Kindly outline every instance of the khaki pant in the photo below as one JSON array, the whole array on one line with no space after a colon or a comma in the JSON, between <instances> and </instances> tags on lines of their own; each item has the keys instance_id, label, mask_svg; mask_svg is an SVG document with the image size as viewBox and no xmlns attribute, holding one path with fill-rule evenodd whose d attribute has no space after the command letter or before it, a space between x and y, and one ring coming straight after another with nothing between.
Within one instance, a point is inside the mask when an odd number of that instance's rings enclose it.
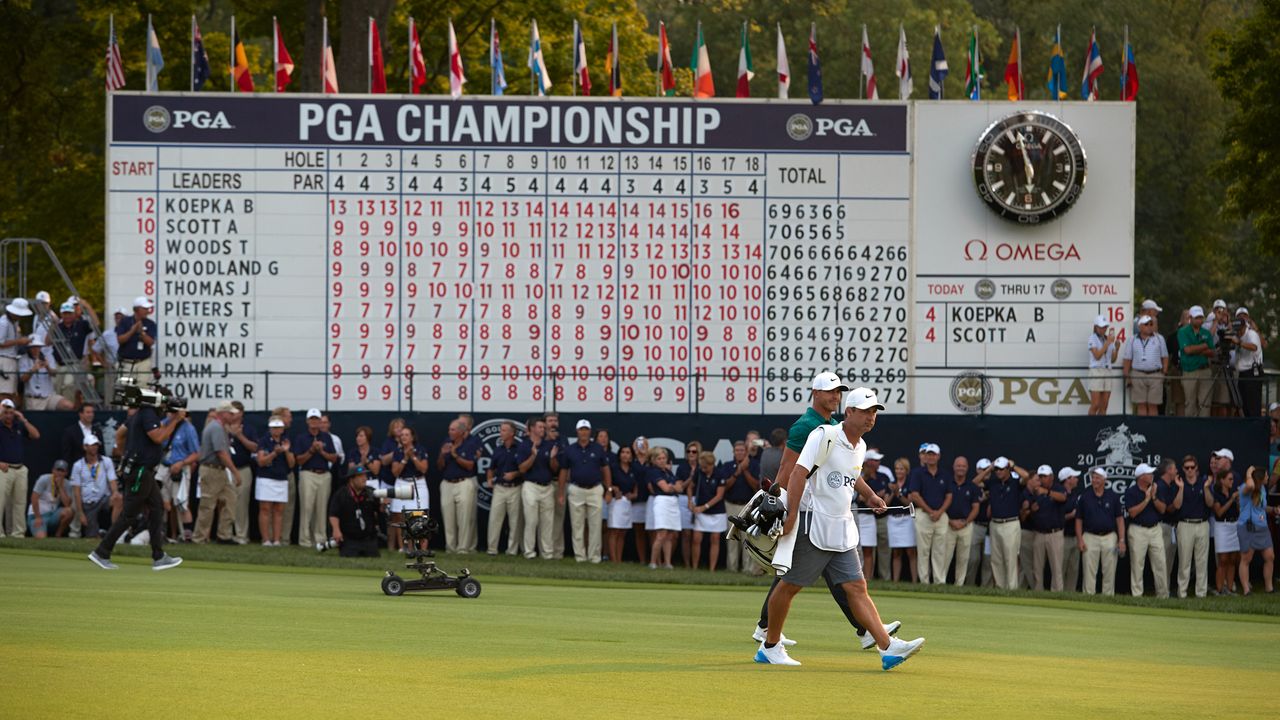
<instances>
[{"instance_id":1,"label":"khaki pant","mask_svg":"<svg viewBox=\"0 0 1280 720\"><path fill-rule=\"evenodd\" d=\"M328 535L327 507L331 486L331 475L327 472L300 470L297 495L299 511L299 544L305 546L313 546L326 540Z\"/></svg>"},{"instance_id":2,"label":"khaki pant","mask_svg":"<svg viewBox=\"0 0 1280 720\"><path fill-rule=\"evenodd\" d=\"M1213 391L1212 368L1206 367L1198 370L1182 372L1181 383L1185 400L1185 417L1209 417Z\"/></svg>"},{"instance_id":3,"label":"khaki pant","mask_svg":"<svg viewBox=\"0 0 1280 720\"><path fill-rule=\"evenodd\" d=\"M552 529L553 547L553 557L558 560L564 558L565 546L564 532L566 509L567 502L564 504L554 503L553 512L554 516Z\"/></svg>"},{"instance_id":4,"label":"khaki pant","mask_svg":"<svg viewBox=\"0 0 1280 720\"><path fill-rule=\"evenodd\" d=\"M726 569L731 572L749 572L754 564L750 561L749 557L742 549L742 540L734 542L726 542L727 548L727 562ZM725 501L727 517L737 516L746 505Z\"/></svg>"},{"instance_id":5,"label":"khaki pant","mask_svg":"<svg viewBox=\"0 0 1280 720\"><path fill-rule=\"evenodd\" d=\"M977 522L971 523L972 533L970 539L965 575L966 583L976 586L984 580L990 580L990 566L989 555L984 554L985 541L988 534L988 526ZM979 567L985 567L987 578L980 577Z\"/></svg>"},{"instance_id":6,"label":"khaki pant","mask_svg":"<svg viewBox=\"0 0 1280 720\"><path fill-rule=\"evenodd\" d=\"M125 359L120 361L122 376L127 375L132 376L135 380L138 387L143 388L148 387L150 383L154 382L152 375L153 364L151 359L138 360L134 361Z\"/></svg>"},{"instance_id":7,"label":"khaki pant","mask_svg":"<svg viewBox=\"0 0 1280 720\"><path fill-rule=\"evenodd\" d=\"M1168 598L1168 573L1162 535L1160 527L1161 523L1149 528L1131 523L1127 529L1131 594L1136 597L1144 593L1144 572L1148 558L1151 564L1154 580L1156 596L1160 598Z\"/></svg>"},{"instance_id":8,"label":"khaki pant","mask_svg":"<svg viewBox=\"0 0 1280 720\"><path fill-rule=\"evenodd\" d=\"M970 557L970 546L974 532L974 524L970 523L960 530L953 529L947 520L943 520L946 524L946 532L942 552L942 559L943 569L940 575L935 575L935 582L945 582L947 569L954 557L955 563L955 585L960 586L965 585Z\"/></svg>"},{"instance_id":9,"label":"khaki pant","mask_svg":"<svg viewBox=\"0 0 1280 720\"><path fill-rule=\"evenodd\" d=\"M1082 556L1083 572L1083 590L1085 594L1092 595L1096 593L1098 569L1101 564L1102 578L1102 594L1109 596L1114 595L1115 575L1117 560L1117 536L1115 531L1102 536L1086 532L1083 537L1085 545L1085 550Z\"/></svg>"},{"instance_id":10,"label":"khaki pant","mask_svg":"<svg viewBox=\"0 0 1280 720\"><path fill-rule=\"evenodd\" d=\"M571 518L572 538L575 559L580 562L589 561L595 563L601 562L601 545L602 527L601 518L603 503L602 488L598 486L593 488L584 488L571 484L567 487L567 501ZM586 524L586 537L584 537L584 519Z\"/></svg>"},{"instance_id":11,"label":"khaki pant","mask_svg":"<svg viewBox=\"0 0 1280 720\"><path fill-rule=\"evenodd\" d=\"M945 584L946 578L948 557L944 557L948 523L945 513L935 523L927 513L918 513L915 519L919 581L924 584Z\"/></svg>"},{"instance_id":12,"label":"khaki pant","mask_svg":"<svg viewBox=\"0 0 1280 720\"><path fill-rule=\"evenodd\" d=\"M192 540L196 543L209 542L212 522L215 512L220 504L222 508L218 515L217 537L221 540L231 540L233 520L236 498L236 489L228 478L226 469L220 466L214 467L200 464L198 474L201 491L201 499Z\"/></svg>"},{"instance_id":13,"label":"khaki pant","mask_svg":"<svg viewBox=\"0 0 1280 720\"><path fill-rule=\"evenodd\" d=\"M487 550L489 554L496 554L499 549L499 544L504 519L508 525L507 546L507 555L517 555L519 551L519 543L521 535L521 485L507 486L495 484L492 490L488 526Z\"/></svg>"},{"instance_id":14,"label":"khaki pant","mask_svg":"<svg viewBox=\"0 0 1280 720\"><path fill-rule=\"evenodd\" d=\"M286 479L287 485L287 500L283 511L281 536L280 541L286 545L291 544L291 539L294 526L294 518L297 501L297 480L291 471Z\"/></svg>"},{"instance_id":15,"label":"khaki pant","mask_svg":"<svg viewBox=\"0 0 1280 720\"><path fill-rule=\"evenodd\" d=\"M1063 553L1064 537L1062 529L1047 533L1035 532L1033 540L1032 567L1032 575L1035 582L1033 589L1038 591L1043 590L1044 566L1047 558L1050 568L1050 590L1054 592L1061 592L1063 588Z\"/></svg>"},{"instance_id":16,"label":"khaki pant","mask_svg":"<svg viewBox=\"0 0 1280 720\"><path fill-rule=\"evenodd\" d=\"M1195 565L1196 584L1194 592L1197 597L1206 597L1208 584L1207 569L1209 550L1209 522L1194 523L1183 521L1177 525L1178 565L1178 597L1185 598L1187 594L1193 558Z\"/></svg>"},{"instance_id":17,"label":"khaki pant","mask_svg":"<svg viewBox=\"0 0 1280 720\"><path fill-rule=\"evenodd\" d=\"M236 489L237 494L235 503L234 526L234 539L241 544L246 544L250 537L250 502L253 496L253 485L254 479L252 466L246 466L236 470L240 480L240 484Z\"/></svg>"},{"instance_id":18,"label":"khaki pant","mask_svg":"<svg viewBox=\"0 0 1280 720\"><path fill-rule=\"evenodd\" d=\"M30 494L28 486L28 470L25 466L19 467L10 466L7 470L0 471L0 523L7 525L9 536L17 538L24 537L27 529L26 510ZM7 523L3 522L7 516ZM0 525L0 531L4 527Z\"/></svg>"},{"instance_id":19,"label":"khaki pant","mask_svg":"<svg viewBox=\"0 0 1280 720\"><path fill-rule=\"evenodd\" d=\"M876 562L876 575L883 580L889 580L892 568L891 564L892 550L889 544L888 535L887 516L881 515L876 517L877 543L875 552Z\"/></svg>"},{"instance_id":20,"label":"khaki pant","mask_svg":"<svg viewBox=\"0 0 1280 720\"><path fill-rule=\"evenodd\" d=\"M55 369L52 379L55 393L74 402L77 398L78 388L76 382L78 375L83 374L84 360L75 360L68 364L62 365Z\"/></svg>"},{"instance_id":21,"label":"khaki pant","mask_svg":"<svg viewBox=\"0 0 1280 720\"><path fill-rule=\"evenodd\" d=\"M1078 592L1081 554L1076 543L1076 537L1064 537L1063 546L1063 563L1064 589L1069 592Z\"/></svg>"},{"instance_id":22,"label":"khaki pant","mask_svg":"<svg viewBox=\"0 0 1280 720\"><path fill-rule=\"evenodd\" d=\"M1167 571L1166 578L1171 592L1176 586L1176 575L1178 566L1175 561L1176 551L1176 534L1174 526L1162 521L1159 526L1161 530Z\"/></svg>"},{"instance_id":23,"label":"khaki pant","mask_svg":"<svg viewBox=\"0 0 1280 720\"><path fill-rule=\"evenodd\" d=\"M477 483L474 475L457 481L441 481L441 502L447 551L464 553L475 551L477 544L476 513Z\"/></svg>"},{"instance_id":24,"label":"khaki pant","mask_svg":"<svg viewBox=\"0 0 1280 720\"><path fill-rule=\"evenodd\" d=\"M1007 590L1017 589L1018 580L1018 561L1021 542L1021 529L1016 520L1005 522L992 521L989 527L989 534L991 541L992 576L996 587Z\"/></svg>"},{"instance_id":25,"label":"khaki pant","mask_svg":"<svg viewBox=\"0 0 1280 720\"><path fill-rule=\"evenodd\" d=\"M526 558L532 559L538 556L539 548L543 559L553 559L553 538L552 525L554 521L554 508L556 504L554 485L542 485L525 481L521 488L524 528L523 552Z\"/></svg>"},{"instance_id":26,"label":"khaki pant","mask_svg":"<svg viewBox=\"0 0 1280 720\"><path fill-rule=\"evenodd\" d=\"M1025 528L1021 530L1019 553L1019 581L1022 588L1029 589L1034 589L1038 586L1033 568L1033 555L1036 532ZM1039 569L1043 572L1042 564Z\"/></svg>"}]
</instances>

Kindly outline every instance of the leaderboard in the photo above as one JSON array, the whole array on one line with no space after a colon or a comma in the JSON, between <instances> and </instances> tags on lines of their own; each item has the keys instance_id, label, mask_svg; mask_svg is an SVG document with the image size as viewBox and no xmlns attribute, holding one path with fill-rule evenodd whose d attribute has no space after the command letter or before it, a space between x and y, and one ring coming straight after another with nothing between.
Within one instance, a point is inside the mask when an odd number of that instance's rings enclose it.
<instances>
[{"instance_id":1,"label":"leaderboard","mask_svg":"<svg viewBox=\"0 0 1280 720\"><path fill-rule=\"evenodd\" d=\"M252 407L322 405L335 409L503 412L791 413L808 400L807 380L824 368L877 390L890 410L909 410L913 333L909 105L568 100L286 97L117 93L109 101L107 293L113 307L144 293L156 301L157 365L165 379L197 407L236 397Z\"/></svg>"}]
</instances>

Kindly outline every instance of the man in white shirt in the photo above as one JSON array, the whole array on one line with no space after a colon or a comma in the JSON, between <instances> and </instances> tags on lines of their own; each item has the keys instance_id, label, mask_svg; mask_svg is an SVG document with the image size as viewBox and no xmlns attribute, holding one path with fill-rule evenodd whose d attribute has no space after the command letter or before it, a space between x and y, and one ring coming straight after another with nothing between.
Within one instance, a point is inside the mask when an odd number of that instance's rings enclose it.
<instances>
[{"instance_id":1,"label":"man in white shirt","mask_svg":"<svg viewBox=\"0 0 1280 720\"><path fill-rule=\"evenodd\" d=\"M1169 361L1169 353L1164 337L1155 332L1155 322L1149 315L1142 315L1137 322L1137 334L1124 344L1122 355L1124 380L1138 416L1152 416L1157 414L1158 407L1163 401L1163 384Z\"/></svg>"},{"instance_id":2,"label":"man in white shirt","mask_svg":"<svg viewBox=\"0 0 1280 720\"><path fill-rule=\"evenodd\" d=\"M81 525L85 537L98 538L100 511L110 505L112 523L122 510L123 497L118 488L116 471L110 458L100 456L100 441L94 434L84 437L83 456L72 465L69 485L73 495L75 517Z\"/></svg>"},{"instance_id":3,"label":"man in white shirt","mask_svg":"<svg viewBox=\"0 0 1280 720\"><path fill-rule=\"evenodd\" d=\"M27 354L19 359L19 373L24 389L24 409L28 411L53 410L63 411L75 409L74 403L55 392L52 373L58 368L45 352L45 341L39 336L32 336L27 347Z\"/></svg>"},{"instance_id":4,"label":"man in white shirt","mask_svg":"<svg viewBox=\"0 0 1280 720\"><path fill-rule=\"evenodd\" d=\"M1102 415L1106 414L1112 389L1113 372L1112 365L1117 359L1120 347L1116 340L1116 332L1104 315L1098 315L1095 320L1092 332L1088 340L1089 362L1089 373L1088 388L1090 395L1090 404L1089 415Z\"/></svg>"},{"instance_id":5,"label":"man in white shirt","mask_svg":"<svg viewBox=\"0 0 1280 720\"><path fill-rule=\"evenodd\" d=\"M839 426L820 426L811 432L788 480L787 514L778 552L783 553L787 545L794 546L790 566L770 597L768 631L754 658L757 663L795 665L801 664L790 658L781 640L783 627L793 598L804 587L813 583L826 571L831 581L845 591L851 611L874 638L882 658L882 670L892 669L916 653L925 641L921 638L908 642L888 635L863 578L857 525L852 507L857 494L868 507L882 513L887 504L860 477L867 445L861 437L874 427L878 411L885 409L870 389L857 388L849 392L844 401L844 420ZM775 566L782 560L775 554Z\"/></svg>"},{"instance_id":6,"label":"man in white shirt","mask_svg":"<svg viewBox=\"0 0 1280 720\"><path fill-rule=\"evenodd\" d=\"M1234 364L1237 375L1241 399L1241 410L1244 417L1258 417L1262 415L1262 399L1263 355L1260 335L1252 324L1247 307L1240 306L1235 313L1238 340L1234 358Z\"/></svg>"}]
</instances>

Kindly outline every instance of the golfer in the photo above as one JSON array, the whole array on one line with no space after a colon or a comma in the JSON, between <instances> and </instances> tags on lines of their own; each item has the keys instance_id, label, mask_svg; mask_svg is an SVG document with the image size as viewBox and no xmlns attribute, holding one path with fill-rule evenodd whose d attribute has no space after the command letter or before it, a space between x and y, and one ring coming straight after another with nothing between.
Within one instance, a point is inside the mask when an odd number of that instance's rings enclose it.
<instances>
[{"instance_id":1,"label":"golfer","mask_svg":"<svg viewBox=\"0 0 1280 720\"><path fill-rule=\"evenodd\" d=\"M839 413L843 393L849 389L834 372L824 371L815 375L811 384L811 405L799 419L791 426L775 482L786 489L788 479L799 455L812 431L819 426L840 424ZM854 628L864 650L875 647L875 640L858 621L846 602L846 594L829 578L825 578L832 595L847 619ZM780 578L776 577L762 606L760 619L752 638L758 642L763 642L769 623L770 598ZM898 620L884 627L889 635L896 634L901 624ZM782 643L789 646L795 642L784 637Z\"/></svg>"},{"instance_id":2,"label":"golfer","mask_svg":"<svg viewBox=\"0 0 1280 720\"><path fill-rule=\"evenodd\" d=\"M822 576L845 593L847 603L858 621L873 635L886 671L901 664L918 651L925 641L924 637L907 642L888 635L877 610L867 591L858 546L858 530L852 505L859 494L867 506L883 513L887 503L873 491L860 476L867 446L862 437L874 427L878 411L885 409L869 388L855 388L844 401L844 419L836 428L818 427L810 433L789 477L787 503L788 511L777 553L785 553L787 545L793 545L790 567L769 597L771 621L766 638L754 655L757 663L793 665L801 664L789 656L782 642L782 629L795 594Z\"/></svg>"}]
</instances>

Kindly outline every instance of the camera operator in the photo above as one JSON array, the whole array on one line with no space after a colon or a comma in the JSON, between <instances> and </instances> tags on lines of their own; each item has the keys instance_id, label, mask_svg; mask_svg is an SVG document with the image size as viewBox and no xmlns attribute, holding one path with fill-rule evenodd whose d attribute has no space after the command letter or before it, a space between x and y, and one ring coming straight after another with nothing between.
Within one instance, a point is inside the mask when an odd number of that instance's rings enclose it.
<instances>
[{"instance_id":1,"label":"camera operator","mask_svg":"<svg viewBox=\"0 0 1280 720\"><path fill-rule=\"evenodd\" d=\"M112 570L118 567L109 559L115 544L139 513L145 509L149 512L148 525L153 561L153 570L165 570L181 564L182 558L168 556L163 549L164 536L162 530L164 513L160 490L156 478L156 468L161 463L163 448L175 430L186 418L186 408L178 408L172 411L170 422L162 424L161 415L156 406L144 405L127 420L128 430L124 457L119 473L120 485L124 493L123 510L94 551L89 554L89 559L103 569Z\"/></svg>"},{"instance_id":2,"label":"camera operator","mask_svg":"<svg viewBox=\"0 0 1280 720\"><path fill-rule=\"evenodd\" d=\"M1241 306L1235 312L1234 332L1238 338L1234 364L1238 379L1243 417L1259 417L1262 413L1263 358L1260 335L1252 323L1247 307Z\"/></svg>"},{"instance_id":3,"label":"camera operator","mask_svg":"<svg viewBox=\"0 0 1280 720\"><path fill-rule=\"evenodd\" d=\"M361 464L350 469L346 485L334 493L329 503L328 518L333 540L338 543L340 557L379 557L379 546L377 535L377 517L379 502L366 487L369 471Z\"/></svg>"}]
</instances>

